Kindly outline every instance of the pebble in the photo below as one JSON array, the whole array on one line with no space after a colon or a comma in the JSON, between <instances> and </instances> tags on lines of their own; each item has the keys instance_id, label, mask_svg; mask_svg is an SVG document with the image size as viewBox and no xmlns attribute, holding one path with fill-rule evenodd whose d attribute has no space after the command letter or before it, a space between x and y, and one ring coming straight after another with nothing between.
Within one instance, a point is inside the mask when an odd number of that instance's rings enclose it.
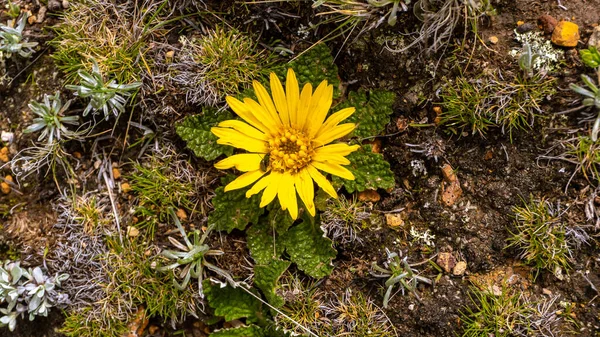
<instances>
[{"instance_id":1,"label":"pebble","mask_svg":"<svg viewBox=\"0 0 600 337\"><path fill-rule=\"evenodd\" d=\"M523 23L516 28L517 33L522 34L523 34L536 29L536 25L535 25L531 23Z\"/></svg>"},{"instance_id":2,"label":"pebble","mask_svg":"<svg viewBox=\"0 0 600 337\"><path fill-rule=\"evenodd\" d=\"M187 219L188 217L184 209L180 208L179 208L176 213L176 216L182 221Z\"/></svg>"},{"instance_id":3,"label":"pebble","mask_svg":"<svg viewBox=\"0 0 600 337\"><path fill-rule=\"evenodd\" d=\"M3 142L12 143L14 139L14 134L15 133L11 132L2 131L0 134L0 138Z\"/></svg>"},{"instance_id":4,"label":"pebble","mask_svg":"<svg viewBox=\"0 0 600 337\"><path fill-rule=\"evenodd\" d=\"M50 11L58 11L62 9L63 7L63 5L57 0L48 0L47 7Z\"/></svg>"},{"instance_id":5,"label":"pebble","mask_svg":"<svg viewBox=\"0 0 600 337\"><path fill-rule=\"evenodd\" d=\"M32 15L27 18L28 23L31 25L37 22L37 18L36 15Z\"/></svg>"},{"instance_id":6,"label":"pebble","mask_svg":"<svg viewBox=\"0 0 600 337\"><path fill-rule=\"evenodd\" d=\"M543 288L542 290L543 294L548 296L552 296L552 292L548 289L547 288Z\"/></svg>"},{"instance_id":7,"label":"pebble","mask_svg":"<svg viewBox=\"0 0 600 337\"><path fill-rule=\"evenodd\" d=\"M494 44L494 45L498 43L499 40L498 37L494 36L490 36L492 37L489 37L488 41L492 44Z\"/></svg>"},{"instance_id":8,"label":"pebble","mask_svg":"<svg viewBox=\"0 0 600 337\"><path fill-rule=\"evenodd\" d=\"M9 152L9 151L8 147L2 147L4 148L0 149L0 161L5 162L9 162L10 160L8 156Z\"/></svg>"},{"instance_id":9,"label":"pebble","mask_svg":"<svg viewBox=\"0 0 600 337\"><path fill-rule=\"evenodd\" d=\"M443 252L438 255L436 262L446 273L450 273L452 271L456 264L456 260L452 253L447 252Z\"/></svg>"},{"instance_id":10,"label":"pebble","mask_svg":"<svg viewBox=\"0 0 600 337\"><path fill-rule=\"evenodd\" d=\"M467 263L463 261L461 261L457 263L456 264L452 270L453 275L458 276L460 276L464 274L466 270L467 266Z\"/></svg>"},{"instance_id":11,"label":"pebble","mask_svg":"<svg viewBox=\"0 0 600 337\"><path fill-rule=\"evenodd\" d=\"M113 178L115 179L119 179L121 176L120 170L118 168L114 167L112 168Z\"/></svg>"},{"instance_id":12,"label":"pebble","mask_svg":"<svg viewBox=\"0 0 600 337\"><path fill-rule=\"evenodd\" d=\"M543 15L538 18L538 23L542 30L547 34L552 34L558 22L555 18L550 15L545 14L547 15Z\"/></svg>"},{"instance_id":13,"label":"pebble","mask_svg":"<svg viewBox=\"0 0 600 337\"><path fill-rule=\"evenodd\" d=\"M132 226L128 226L127 229L127 235L130 237L137 237L139 234L140 233L138 228Z\"/></svg>"},{"instance_id":14,"label":"pebble","mask_svg":"<svg viewBox=\"0 0 600 337\"><path fill-rule=\"evenodd\" d=\"M358 197L359 201L378 202L381 198L381 197L377 191L368 189L368 190L363 191L358 193Z\"/></svg>"},{"instance_id":15,"label":"pebble","mask_svg":"<svg viewBox=\"0 0 600 337\"><path fill-rule=\"evenodd\" d=\"M597 27L594 27L591 35L588 41L588 48L593 46L597 48L598 49L600 49L600 26L595 26Z\"/></svg>"},{"instance_id":16,"label":"pebble","mask_svg":"<svg viewBox=\"0 0 600 337\"><path fill-rule=\"evenodd\" d=\"M121 186L121 191L124 193L129 193L127 192L131 191L131 187L129 183L122 183Z\"/></svg>"},{"instance_id":17,"label":"pebble","mask_svg":"<svg viewBox=\"0 0 600 337\"><path fill-rule=\"evenodd\" d=\"M63 9L65 9L69 8L70 3L69 2L68 0L63 0L61 3Z\"/></svg>"},{"instance_id":18,"label":"pebble","mask_svg":"<svg viewBox=\"0 0 600 337\"><path fill-rule=\"evenodd\" d=\"M388 226L393 227L398 227L403 225L404 224L404 220L402 218L400 214L391 214L387 213L389 214L385 214L386 222Z\"/></svg>"},{"instance_id":19,"label":"pebble","mask_svg":"<svg viewBox=\"0 0 600 337\"><path fill-rule=\"evenodd\" d=\"M41 23L45 20L47 9L47 7L46 6L42 6L39 10L37 14L36 24L37 23Z\"/></svg>"},{"instance_id":20,"label":"pebble","mask_svg":"<svg viewBox=\"0 0 600 337\"><path fill-rule=\"evenodd\" d=\"M551 41L555 44L559 46L566 47L573 47L577 46L580 37L578 25L572 22L566 21L560 21L556 26L552 34Z\"/></svg>"}]
</instances>

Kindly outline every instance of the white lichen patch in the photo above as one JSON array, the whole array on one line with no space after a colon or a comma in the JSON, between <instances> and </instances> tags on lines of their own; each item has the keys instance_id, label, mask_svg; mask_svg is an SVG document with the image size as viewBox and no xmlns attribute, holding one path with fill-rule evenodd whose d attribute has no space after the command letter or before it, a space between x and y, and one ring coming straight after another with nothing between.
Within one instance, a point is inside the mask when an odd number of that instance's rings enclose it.
<instances>
[{"instance_id":1,"label":"white lichen patch","mask_svg":"<svg viewBox=\"0 0 600 337\"><path fill-rule=\"evenodd\" d=\"M553 47L550 41L545 38L541 32L536 32L534 31L521 34L515 31L515 39L523 46L529 44L533 54L539 56L533 59L533 69L537 71L548 72L557 69L560 62L564 56L564 52L561 50ZM517 59L520 57L523 52L522 48L510 50L509 55Z\"/></svg>"}]
</instances>

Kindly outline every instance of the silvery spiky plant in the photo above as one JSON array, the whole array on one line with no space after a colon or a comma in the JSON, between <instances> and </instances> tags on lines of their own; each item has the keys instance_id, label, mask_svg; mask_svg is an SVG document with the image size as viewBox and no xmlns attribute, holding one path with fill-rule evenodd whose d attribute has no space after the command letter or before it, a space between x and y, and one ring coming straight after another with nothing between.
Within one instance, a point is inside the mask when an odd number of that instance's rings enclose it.
<instances>
[{"instance_id":1,"label":"silvery spiky plant","mask_svg":"<svg viewBox=\"0 0 600 337\"><path fill-rule=\"evenodd\" d=\"M600 89L597 87L592 78L584 74L580 76L587 88L582 87L578 85L571 83L569 87L572 90L581 95L585 97L582 101L582 105L587 107L591 107L600 108ZM591 137L594 142L598 139L598 135L600 132L600 114L598 114L595 120L592 131Z\"/></svg>"},{"instance_id":2,"label":"silvery spiky plant","mask_svg":"<svg viewBox=\"0 0 600 337\"><path fill-rule=\"evenodd\" d=\"M90 73L85 70L79 70L78 74L81 79L81 85L66 85L66 88L75 91L74 95L84 98L91 98L83 113L84 117L91 111L96 112L102 110L106 119L108 119L111 112L116 116L124 112L127 99L131 96L133 91L141 86L141 82L136 82L129 84L118 84L114 78L106 83L96 61L93 61L92 72Z\"/></svg>"},{"instance_id":3,"label":"silvery spiky plant","mask_svg":"<svg viewBox=\"0 0 600 337\"><path fill-rule=\"evenodd\" d=\"M58 292L57 288L61 286L61 282L70 277L66 274L56 275L52 277L45 275L41 268L37 267L27 270L20 267L19 262L5 261L4 265L0 267L0 304L7 306L0 309L1 316L0 319L0 326L8 326L9 330L13 331L16 326L17 318L24 315L25 311L29 313L29 321L33 320L37 316L47 316L49 308L66 303L68 299L66 295Z\"/></svg>"},{"instance_id":4,"label":"silvery spiky plant","mask_svg":"<svg viewBox=\"0 0 600 337\"><path fill-rule=\"evenodd\" d=\"M33 119L34 124L31 125L22 132L27 133L31 133L44 129L38 138L39 141L47 137L48 139L48 144L52 144L55 139L60 141L61 133L68 138L76 135L76 133L67 129L64 124L78 125L79 116L64 116L64 114L69 108L71 101L68 101L63 105L58 92L57 91L53 97L45 94L42 103L33 101L28 106L37 117Z\"/></svg>"},{"instance_id":5,"label":"silvery spiky plant","mask_svg":"<svg viewBox=\"0 0 600 337\"><path fill-rule=\"evenodd\" d=\"M38 44L37 42L25 42L22 35L26 22L25 16L23 16L18 20L16 28L8 26L0 25L0 59L5 54L8 59L14 54L18 54L23 57L26 58L30 57L34 52L32 48Z\"/></svg>"}]
</instances>

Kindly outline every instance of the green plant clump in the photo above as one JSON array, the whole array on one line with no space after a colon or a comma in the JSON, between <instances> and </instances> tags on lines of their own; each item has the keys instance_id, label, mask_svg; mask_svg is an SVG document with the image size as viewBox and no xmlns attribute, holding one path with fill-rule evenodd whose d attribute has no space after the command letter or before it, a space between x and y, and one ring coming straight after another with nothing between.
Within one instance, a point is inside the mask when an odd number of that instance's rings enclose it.
<instances>
[{"instance_id":1,"label":"green plant clump","mask_svg":"<svg viewBox=\"0 0 600 337\"><path fill-rule=\"evenodd\" d=\"M31 125L22 132L27 133L32 133L41 130L43 130L37 140L40 141L47 137L48 139L48 144L52 144L56 140L61 141L61 133L64 138L73 138L79 134L67 129L65 125L78 125L79 116L64 116L70 105L71 101L67 101L63 106L60 96L60 92L56 92L54 96L50 96L45 94L42 103L33 101L28 105L31 110L37 117L33 119L34 124Z\"/></svg>"},{"instance_id":2,"label":"green plant clump","mask_svg":"<svg viewBox=\"0 0 600 337\"><path fill-rule=\"evenodd\" d=\"M36 42L25 42L22 33L27 22L26 16L22 16L17 22L17 26L13 28L9 26L0 25L0 61L6 56L6 58L10 58L13 54L17 54L22 57L28 58L35 52L32 48L39 44Z\"/></svg>"},{"instance_id":3,"label":"green plant clump","mask_svg":"<svg viewBox=\"0 0 600 337\"><path fill-rule=\"evenodd\" d=\"M566 235L566 227L562 220L558 209L544 199L538 200L532 199L522 207L517 206L512 209L515 214L515 230L508 239L509 243L508 247L517 247L521 252L520 257L539 270L544 269L551 271L558 279L563 279L563 273L568 271L571 267L571 250L569 246L569 241Z\"/></svg>"}]
</instances>

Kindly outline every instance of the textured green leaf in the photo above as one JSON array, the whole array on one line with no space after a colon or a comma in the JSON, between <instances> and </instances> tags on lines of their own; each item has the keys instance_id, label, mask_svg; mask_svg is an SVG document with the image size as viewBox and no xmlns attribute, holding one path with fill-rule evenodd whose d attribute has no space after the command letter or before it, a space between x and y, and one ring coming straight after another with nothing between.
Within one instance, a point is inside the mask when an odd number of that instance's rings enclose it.
<instances>
[{"instance_id":1,"label":"textured green leaf","mask_svg":"<svg viewBox=\"0 0 600 337\"><path fill-rule=\"evenodd\" d=\"M237 319L246 318L248 322L256 322L263 317L262 310L262 303L258 300L239 287L235 288L228 285L224 287L218 284L212 284L210 280L205 280L203 283L204 294L211 308L214 308L214 315L224 317L225 321L231 321Z\"/></svg>"},{"instance_id":2,"label":"textured green leaf","mask_svg":"<svg viewBox=\"0 0 600 337\"><path fill-rule=\"evenodd\" d=\"M254 279L254 283L264 294L269 304L278 308L284 304L284 300L276 292L277 285L278 281L282 275L287 269L291 263L288 261L272 259L269 264L263 265L255 265L254 270L255 277Z\"/></svg>"},{"instance_id":3,"label":"textured green leaf","mask_svg":"<svg viewBox=\"0 0 600 337\"><path fill-rule=\"evenodd\" d=\"M266 207L268 211L268 216L267 220L270 225L274 228L279 235L285 233L294 222L294 219L290 215L288 211L282 209L279 203L280 202L276 200Z\"/></svg>"},{"instance_id":4,"label":"textured green leaf","mask_svg":"<svg viewBox=\"0 0 600 337\"><path fill-rule=\"evenodd\" d=\"M261 264L265 265L274 259L279 258L283 250L283 246L276 241L274 243L272 229L266 217L262 217L259 223L253 225L246 230L247 236L247 244L251 255L257 264Z\"/></svg>"},{"instance_id":5,"label":"textured green leaf","mask_svg":"<svg viewBox=\"0 0 600 337\"><path fill-rule=\"evenodd\" d=\"M371 152L371 145L366 145L347 156L351 163L345 167L353 173L355 180L352 181L333 176L332 180L335 186L339 186L343 185L348 192L352 193L356 191L360 192L369 189L375 190L379 188L388 189L395 187L395 182L394 175L390 168L390 164L385 160L381 154Z\"/></svg>"},{"instance_id":6,"label":"textured green leaf","mask_svg":"<svg viewBox=\"0 0 600 337\"><path fill-rule=\"evenodd\" d=\"M264 209L260 207L260 195L255 195L250 198L245 198L246 189L242 189L226 192L224 192L224 186L236 177L230 175L222 179L222 186L215 190L215 197L213 197L212 202L214 209L208 218L208 224L221 231L225 230L229 233L235 229L244 230L249 223L257 223L260 216L264 213Z\"/></svg>"},{"instance_id":7,"label":"textured green leaf","mask_svg":"<svg viewBox=\"0 0 600 337\"><path fill-rule=\"evenodd\" d=\"M288 232L281 236L281 241L290 257L291 261L297 264L298 268L310 276L316 278L321 278L330 274L333 269L332 261L335 257L337 252L333 247L333 243L330 239L326 238L318 225L311 221L305 219L302 223L291 228Z\"/></svg>"},{"instance_id":8,"label":"textured green leaf","mask_svg":"<svg viewBox=\"0 0 600 337\"><path fill-rule=\"evenodd\" d=\"M210 334L210 337L264 337L265 335L260 327L253 325L242 327L227 329L222 329L214 332Z\"/></svg>"},{"instance_id":9,"label":"textured green leaf","mask_svg":"<svg viewBox=\"0 0 600 337\"><path fill-rule=\"evenodd\" d=\"M228 112L217 112L213 109L204 109L202 114L187 117L176 125L176 133L187 143L187 147L191 149L195 155L208 161L212 161L222 154L229 156L233 154L233 147L224 145L220 145L216 143L218 138L210 132L211 127L215 126L220 122L225 120L232 119L232 115Z\"/></svg>"},{"instance_id":10,"label":"textured green leaf","mask_svg":"<svg viewBox=\"0 0 600 337\"><path fill-rule=\"evenodd\" d=\"M285 81L288 68L292 68L296 73L297 79L301 88L307 83L312 84L313 90L324 80L333 85L334 89L334 99L340 96L339 88L340 82L338 75L338 69L334 62L334 60L330 50L325 43L319 43L314 46L296 59L288 64L282 65L274 70L281 80Z\"/></svg>"},{"instance_id":11,"label":"textured green leaf","mask_svg":"<svg viewBox=\"0 0 600 337\"><path fill-rule=\"evenodd\" d=\"M350 122L357 123L357 127L350 136L355 136L360 138L364 138L378 135L384 130L386 125L390 122L390 116L393 112L392 106L394 102L396 95L392 92L380 90L372 90L367 96L367 92L363 90L356 92L350 92L347 99L335 107L335 111L350 107L356 107L356 112L345 121Z\"/></svg>"}]
</instances>

